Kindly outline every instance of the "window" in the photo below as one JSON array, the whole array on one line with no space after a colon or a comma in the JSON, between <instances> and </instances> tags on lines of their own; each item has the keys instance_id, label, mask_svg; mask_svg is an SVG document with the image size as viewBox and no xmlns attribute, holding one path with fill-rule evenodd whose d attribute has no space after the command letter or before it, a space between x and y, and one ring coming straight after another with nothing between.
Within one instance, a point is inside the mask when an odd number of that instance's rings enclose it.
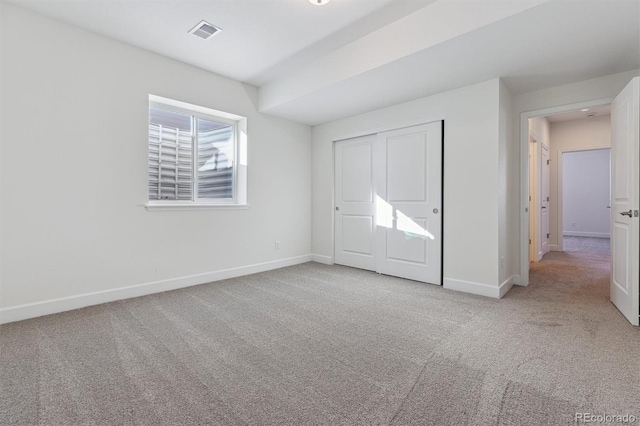
<instances>
[{"instance_id":1,"label":"window","mask_svg":"<svg viewBox=\"0 0 640 426\"><path fill-rule=\"evenodd\" d=\"M155 96L150 96L148 138L148 200L147 207L206 207L246 205L246 118Z\"/></svg>"}]
</instances>

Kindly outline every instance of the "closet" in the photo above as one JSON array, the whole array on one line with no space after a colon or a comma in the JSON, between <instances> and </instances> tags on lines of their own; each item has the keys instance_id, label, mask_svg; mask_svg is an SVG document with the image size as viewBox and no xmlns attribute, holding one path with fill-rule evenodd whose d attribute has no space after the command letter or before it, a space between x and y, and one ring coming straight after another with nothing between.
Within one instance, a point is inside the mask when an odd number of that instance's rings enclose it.
<instances>
[{"instance_id":1,"label":"closet","mask_svg":"<svg viewBox=\"0 0 640 426\"><path fill-rule=\"evenodd\" d=\"M433 284L442 285L442 152L443 122L434 122L335 142L335 207L335 263Z\"/></svg>"}]
</instances>

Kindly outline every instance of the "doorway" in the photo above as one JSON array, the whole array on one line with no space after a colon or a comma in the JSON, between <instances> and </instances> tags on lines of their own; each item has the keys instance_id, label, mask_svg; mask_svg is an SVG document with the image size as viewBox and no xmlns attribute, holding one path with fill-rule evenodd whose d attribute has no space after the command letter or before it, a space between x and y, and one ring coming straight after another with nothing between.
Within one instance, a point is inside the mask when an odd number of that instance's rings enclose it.
<instances>
[{"instance_id":1,"label":"doorway","mask_svg":"<svg viewBox=\"0 0 640 426\"><path fill-rule=\"evenodd\" d=\"M565 251L565 238L571 237L571 242L578 243L577 238L609 238L610 194L610 159L611 127L610 105L595 107L537 117L529 119L529 195L530 227L529 262L540 262L549 251ZM585 245L577 244L574 249Z\"/></svg>"},{"instance_id":2,"label":"doorway","mask_svg":"<svg viewBox=\"0 0 640 426\"><path fill-rule=\"evenodd\" d=\"M598 101L594 101L532 112L523 114L521 121L522 132L527 135L526 143L526 166L522 157L521 166L524 171L522 192L527 201L521 217L522 223L527 224L525 244L521 244L521 271L520 284L526 286L529 282L529 262L539 262L547 253L564 250L562 171L563 155L570 152L610 148L611 134L610 114L612 98ZM607 203L601 207L606 208Z\"/></svg>"},{"instance_id":3,"label":"doorway","mask_svg":"<svg viewBox=\"0 0 640 426\"><path fill-rule=\"evenodd\" d=\"M537 212L530 212L529 187L530 183L529 158L529 119L540 117L548 121L550 116L565 114L578 114L588 112L591 108L608 107L611 112L609 135L611 142L611 200L610 204L611 236L611 254L609 258L609 298L621 314L632 324L637 326L640 322L640 274L639 270L640 256L640 234L638 220L638 205L640 196L639 161L638 154L640 150L640 77L635 77L615 98L598 100L522 113L520 138L521 144L521 206L521 275L517 283L526 287L529 283L530 260L528 238L530 231L530 217L535 216ZM551 184L551 213L556 212L555 226L551 226L551 240L550 248L554 251L554 243L553 239L555 230L555 250L562 250L563 239L558 237L563 216L557 214L557 208L553 209L554 187L557 206L557 185ZM560 163L552 145L551 165ZM591 148L603 148L599 146Z\"/></svg>"}]
</instances>

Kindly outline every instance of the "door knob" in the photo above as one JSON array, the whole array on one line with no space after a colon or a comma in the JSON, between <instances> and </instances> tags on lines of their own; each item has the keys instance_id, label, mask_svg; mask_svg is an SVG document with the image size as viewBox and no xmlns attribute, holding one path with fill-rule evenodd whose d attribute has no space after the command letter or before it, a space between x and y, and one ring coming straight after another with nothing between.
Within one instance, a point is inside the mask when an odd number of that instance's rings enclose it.
<instances>
[{"instance_id":1,"label":"door knob","mask_svg":"<svg viewBox=\"0 0 640 426\"><path fill-rule=\"evenodd\" d=\"M620 215L627 216L631 218L632 216L632 212L633 214L632 210L627 211L629 212L620 212Z\"/></svg>"},{"instance_id":2,"label":"door knob","mask_svg":"<svg viewBox=\"0 0 640 426\"><path fill-rule=\"evenodd\" d=\"M336 206L335 209L337 211L339 211L339 207Z\"/></svg>"},{"instance_id":3,"label":"door knob","mask_svg":"<svg viewBox=\"0 0 640 426\"><path fill-rule=\"evenodd\" d=\"M434 214L436 214L440 211L436 208L434 208L433 211Z\"/></svg>"}]
</instances>

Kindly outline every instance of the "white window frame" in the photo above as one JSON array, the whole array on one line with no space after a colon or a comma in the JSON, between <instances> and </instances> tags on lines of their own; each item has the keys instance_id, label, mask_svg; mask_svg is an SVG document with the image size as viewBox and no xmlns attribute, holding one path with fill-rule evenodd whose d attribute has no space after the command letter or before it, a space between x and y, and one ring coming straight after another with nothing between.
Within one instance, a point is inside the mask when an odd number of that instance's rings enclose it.
<instances>
[{"instance_id":1,"label":"white window frame","mask_svg":"<svg viewBox=\"0 0 640 426\"><path fill-rule=\"evenodd\" d=\"M149 108L154 107L191 116L193 133L191 138L193 162L192 189L192 200L149 200L149 182L147 173L147 199L145 206L149 211L168 210L177 210L229 208L247 208L247 118L241 116L191 104L154 95L149 95ZM197 118L228 124L233 127L234 145L232 188L232 199L222 199L198 198L198 140ZM150 136L147 132L147 145Z\"/></svg>"}]
</instances>

